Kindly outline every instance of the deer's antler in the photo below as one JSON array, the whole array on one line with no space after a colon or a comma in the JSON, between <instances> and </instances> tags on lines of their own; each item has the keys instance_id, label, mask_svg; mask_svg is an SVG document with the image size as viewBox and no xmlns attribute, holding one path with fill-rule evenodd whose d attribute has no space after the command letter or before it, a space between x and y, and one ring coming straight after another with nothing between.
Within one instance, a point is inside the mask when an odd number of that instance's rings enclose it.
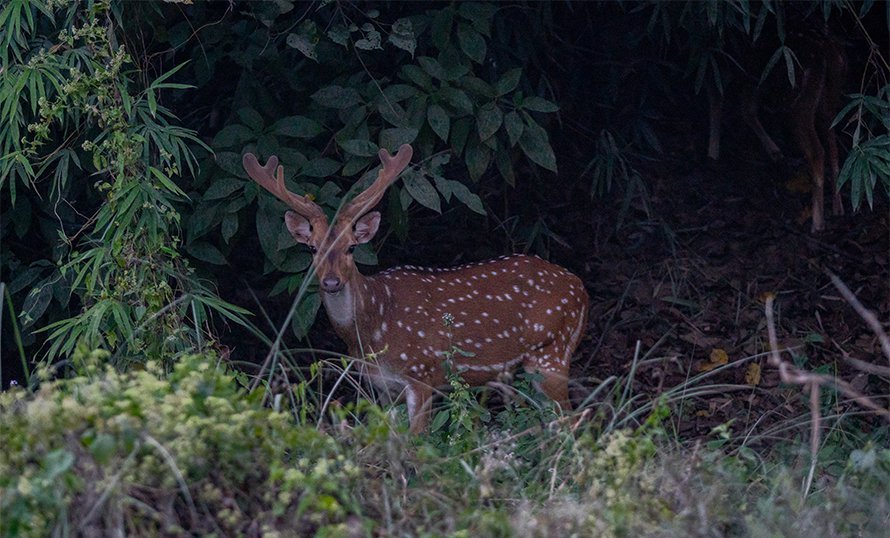
<instances>
[{"instance_id":1,"label":"deer's antler","mask_svg":"<svg viewBox=\"0 0 890 538\"><path fill-rule=\"evenodd\" d=\"M374 207L380 200L388 187L395 182L399 175L409 164L413 154L412 146L404 143L393 157L386 149L380 149L378 154L383 166L378 173L378 177L371 186L356 196L342 211L343 217L351 220L356 219Z\"/></svg>"},{"instance_id":2,"label":"deer's antler","mask_svg":"<svg viewBox=\"0 0 890 538\"><path fill-rule=\"evenodd\" d=\"M311 221L320 218L327 219L321 207L304 196L298 195L288 190L284 182L283 167L278 164L278 158L274 155L270 157L265 166L261 166L256 156L251 153L246 153L243 157L243 165L249 176L256 182L290 207L297 213Z\"/></svg>"}]
</instances>

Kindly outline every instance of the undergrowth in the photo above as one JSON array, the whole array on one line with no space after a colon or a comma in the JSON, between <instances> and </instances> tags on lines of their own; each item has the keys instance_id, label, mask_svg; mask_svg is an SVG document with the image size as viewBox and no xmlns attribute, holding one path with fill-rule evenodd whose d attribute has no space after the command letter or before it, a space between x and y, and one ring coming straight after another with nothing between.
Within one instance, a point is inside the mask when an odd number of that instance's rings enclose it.
<instances>
[{"instance_id":1,"label":"undergrowth","mask_svg":"<svg viewBox=\"0 0 890 538\"><path fill-rule=\"evenodd\" d=\"M689 446L668 435L669 407L660 404L635 428L614 428L592 407L562 418L549 407L507 400L499 412L481 404L454 375L454 391L444 401L428 435L408 436L404 418L364 402L331 407L334 420L307 419L298 409L278 410L265 406L263 389L248 393L229 369L212 355L187 357L167 376L150 361L143 370L121 373L106 366L104 352L80 349L74 358L78 376L52 381L49 371L40 372L41 386L34 394L20 389L0 394L0 534L11 537L87 535L180 536L815 536L881 535L890 521L890 451L850 437L835 443L843 455L818 468L816 486L804 496L801 485L808 466L805 449L789 446L766 453L727 450L726 428L716 430L710 439Z\"/></svg>"}]
</instances>

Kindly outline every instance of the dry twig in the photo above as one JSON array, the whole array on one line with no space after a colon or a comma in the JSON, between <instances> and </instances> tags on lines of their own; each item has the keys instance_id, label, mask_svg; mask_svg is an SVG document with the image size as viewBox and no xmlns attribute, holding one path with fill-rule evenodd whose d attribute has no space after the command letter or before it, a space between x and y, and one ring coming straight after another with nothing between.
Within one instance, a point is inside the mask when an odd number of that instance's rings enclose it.
<instances>
[{"instance_id":1,"label":"dry twig","mask_svg":"<svg viewBox=\"0 0 890 538\"><path fill-rule=\"evenodd\" d=\"M775 294L768 294L765 303L765 311L770 349L769 364L778 369L781 382L800 385L809 389L810 393L811 427L811 464L803 494L807 494L812 484L821 436L821 415L819 411L819 398L821 385L825 384L832 385L840 392L862 406L890 421L890 410L884 408L871 399L855 390L849 383L832 376L812 373L798 368L788 362L782 360L775 327L774 310Z\"/></svg>"}]
</instances>

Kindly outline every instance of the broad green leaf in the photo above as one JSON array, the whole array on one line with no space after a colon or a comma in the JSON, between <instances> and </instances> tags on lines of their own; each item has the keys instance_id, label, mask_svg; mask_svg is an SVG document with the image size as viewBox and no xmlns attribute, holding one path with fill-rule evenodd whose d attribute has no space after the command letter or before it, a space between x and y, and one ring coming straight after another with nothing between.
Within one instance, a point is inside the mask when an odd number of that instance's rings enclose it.
<instances>
[{"instance_id":1,"label":"broad green leaf","mask_svg":"<svg viewBox=\"0 0 890 538\"><path fill-rule=\"evenodd\" d=\"M439 194L433 186L419 170L413 168L406 171L402 176L405 187L412 198L424 206L441 213Z\"/></svg>"},{"instance_id":2,"label":"broad green leaf","mask_svg":"<svg viewBox=\"0 0 890 538\"><path fill-rule=\"evenodd\" d=\"M292 293L299 287L303 279L303 275L289 275L279 279L269 293L270 298L278 295L285 291Z\"/></svg>"},{"instance_id":3,"label":"broad green leaf","mask_svg":"<svg viewBox=\"0 0 890 538\"><path fill-rule=\"evenodd\" d=\"M496 103L492 102L480 108L477 120L477 129L481 141L485 141L497 132L502 125L503 115Z\"/></svg>"},{"instance_id":4,"label":"broad green leaf","mask_svg":"<svg viewBox=\"0 0 890 538\"><path fill-rule=\"evenodd\" d=\"M29 327L43 315L49 306L52 296L52 287L47 280L43 280L37 287L32 288L25 299L20 316L23 328Z\"/></svg>"},{"instance_id":5,"label":"broad green leaf","mask_svg":"<svg viewBox=\"0 0 890 538\"><path fill-rule=\"evenodd\" d=\"M320 295L315 291L307 291L303 296L296 308L291 325L293 333L299 338L304 338L308 333L308 331L315 319L321 303Z\"/></svg>"},{"instance_id":6,"label":"broad green leaf","mask_svg":"<svg viewBox=\"0 0 890 538\"><path fill-rule=\"evenodd\" d=\"M522 68L516 68L510 70L501 77L496 84L495 87L498 97L502 96L516 89L520 80L522 72Z\"/></svg>"},{"instance_id":7,"label":"broad green leaf","mask_svg":"<svg viewBox=\"0 0 890 538\"><path fill-rule=\"evenodd\" d=\"M245 126L240 124L233 124L227 126L220 130L214 138L212 144L215 148L238 147L242 146L245 142L253 140L257 137L252 130Z\"/></svg>"},{"instance_id":8,"label":"broad green leaf","mask_svg":"<svg viewBox=\"0 0 890 538\"><path fill-rule=\"evenodd\" d=\"M257 141L257 145L256 149L258 154L265 155L279 155L281 148L278 138L275 135L266 133L266 134L261 135Z\"/></svg>"},{"instance_id":9,"label":"broad green leaf","mask_svg":"<svg viewBox=\"0 0 890 538\"><path fill-rule=\"evenodd\" d=\"M427 113L427 120L432 129L441 140L447 142L450 128L450 118L446 111L442 107L437 104L433 104L429 106Z\"/></svg>"},{"instance_id":10,"label":"broad green leaf","mask_svg":"<svg viewBox=\"0 0 890 538\"><path fill-rule=\"evenodd\" d=\"M350 31L344 24L334 24L326 34L333 42L348 48L348 44L350 35Z\"/></svg>"},{"instance_id":11,"label":"broad green leaf","mask_svg":"<svg viewBox=\"0 0 890 538\"><path fill-rule=\"evenodd\" d=\"M366 157L353 157L346 162L341 170L341 174L346 177L350 177L355 175L362 171L374 162L374 159Z\"/></svg>"},{"instance_id":12,"label":"broad green leaf","mask_svg":"<svg viewBox=\"0 0 890 538\"><path fill-rule=\"evenodd\" d=\"M44 270L46 269L38 266L32 266L25 270L17 270L18 274L13 278L7 289L12 294L16 294L27 286L31 285L40 275Z\"/></svg>"},{"instance_id":13,"label":"broad green leaf","mask_svg":"<svg viewBox=\"0 0 890 538\"><path fill-rule=\"evenodd\" d=\"M281 229L285 227L283 213L280 209L283 205L272 202L272 195L260 198L259 208L256 214L256 234L266 258L274 265L281 262L285 256L284 252L278 250L278 239Z\"/></svg>"},{"instance_id":14,"label":"broad green leaf","mask_svg":"<svg viewBox=\"0 0 890 538\"><path fill-rule=\"evenodd\" d=\"M297 249L291 248L285 254L285 256L279 267L283 271L293 273L298 273L304 271L310 266L312 259L312 255L306 250L302 248ZM282 235L286 235L290 240L290 246L297 244L286 230L285 230Z\"/></svg>"},{"instance_id":15,"label":"broad green leaf","mask_svg":"<svg viewBox=\"0 0 890 538\"><path fill-rule=\"evenodd\" d=\"M225 256L221 253L217 247L206 241L196 241L196 242L189 244L187 248L188 252L197 259L216 265L226 265L226 261Z\"/></svg>"},{"instance_id":16,"label":"broad green leaf","mask_svg":"<svg viewBox=\"0 0 890 538\"><path fill-rule=\"evenodd\" d=\"M291 235L286 226L282 226L282 227L278 229L278 239L275 244L275 248L278 250L286 250L293 247L297 245L297 240Z\"/></svg>"},{"instance_id":17,"label":"broad green leaf","mask_svg":"<svg viewBox=\"0 0 890 538\"><path fill-rule=\"evenodd\" d=\"M331 159L322 157L311 160L302 168L301 173L304 176L320 178L327 177L334 175L341 166L341 163L338 162Z\"/></svg>"},{"instance_id":18,"label":"broad green leaf","mask_svg":"<svg viewBox=\"0 0 890 538\"><path fill-rule=\"evenodd\" d=\"M234 193L244 188L245 182L241 180L229 177L225 178L214 180L202 196L203 200L215 200L225 198Z\"/></svg>"},{"instance_id":19,"label":"broad green leaf","mask_svg":"<svg viewBox=\"0 0 890 538\"><path fill-rule=\"evenodd\" d=\"M416 65L403 65L400 71L400 75L407 80L426 90L431 91L433 88L431 77L422 69Z\"/></svg>"},{"instance_id":20,"label":"broad green leaf","mask_svg":"<svg viewBox=\"0 0 890 538\"><path fill-rule=\"evenodd\" d=\"M396 102L392 101L387 101L381 100L378 104L377 111L388 124L398 127L405 127L408 120L407 114L404 108Z\"/></svg>"},{"instance_id":21,"label":"broad green leaf","mask_svg":"<svg viewBox=\"0 0 890 538\"><path fill-rule=\"evenodd\" d=\"M407 120L405 127L414 129L418 131L423 128L426 122L426 116L428 96L424 95L419 95L417 98L412 100L406 112Z\"/></svg>"},{"instance_id":22,"label":"broad green leaf","mask_svg":"<svg viewBox=\"0 0 890 538\"><path fill-rule=\"evenodd\" d=\"M542 98L534 96L528 96L522 102L522 109L538 112L549 113L555 112L559 110L559 108L556 104Z\"/></svg>"},{"instance_id":23,"label":"broad green leaf","mask_svg":"<svg viewBox=\"0 0 890 538\"><path fill-rule=\"evenodd\" d=\"M480 197L474 193L471 192L467 186L460 182L451 180L451 190L455 197L473 211L482 215L487 215Z\"/></svg>"},{"instance_id":24,"label":"broad green leaf","mask_svg":"<svg viewBox=\"0 0 890 538\"><path fill-rule=\"evenodd\" d=\"M296 171L307 163L309 161L304 154L294 149L286 147L280 147L276 154L279 158L281 164L284 168L285 176L286 179L294 176Z\"/></svg>"},{"instance_id":25,"label":"broad green leaf","mask_svg":"<svg viewBox=\"0 0 890 538\"><path fill-rule=\"evenodd\" d=\"M342 109L348 108L354 106L362 101L361 97L357 91L353 88L349 88L333 85L321 89L314 93L311 98L323 106L331 108Z\"/></svg>"},{"instance_id":26,"label":"broad green leaf","mask_svg":"<svg viewBox=\"0 0 890 538\"><path fill-rule=\"evenodd\" d=\"M310 36L299 33L290 33L285 40L287 45L300 51L305 56L317 62L318 60L316 49L316 43Z\"/></svg>"},{"instance_id":27,"label":"broad green leaf","mask_svg":"<svg viewBox=\"0 0 890 538\"><path fill-rule=\"evenodd\" d=\"M442 177L439 175L436 174L432 175L435 185L436 189L440 192L446 203L450 203L451 198L452 194L452 184L453 182Z\"/></svg>"},{"instance_id":28,"label":"broad green leaf","mask_svg":"<svg viewBox=\"0 0 890 538\"><path fill-rule=\"evenodd\" d=\"M57 477L69 469L75 460L74 456L68 450L60 449L48 453L43 459L43 478L49 483L53 483Z\"/></svg>"},{"instance_id":29,"label":"broad green leaf","mask_svg":"<svg viewBox=\"0 0 890 538\"><path fill-rule=\"evenodd\" d=\"M460 113L470 115L474 111L472 102L464 91L450 87L442 87L439 94L447 103L453 107Z\"/></svg>"},{"instance_id":30,"label":"broad green leaf","mask_svg":"<svg viewBox=\"0 0 890 538\"><path fill-rule=\"evenodd\" d=\"M487 52L487 46L484 38L474 29L470 25L463 23L458 23L458 41L461 49L470 59L479 64L483 63Z\"/></svg>"},{"instance_id":31,"label":"broad green leaf","mask_svg":"<svg viewBox=\"0 0 890 538\"><path fill-rule=\"evenodd\" d=\"M441 175L442 168L451 161L451 155L448 153L440 153L432 156L429 161L427 166L433 173Z\"/></svg>"},{"instance_id":32,"label":"broad green leaf","mask_svg":"<svg viewBox=\"0 0 890 538\"><path fill-rule=\"evenodd\" d=\"M474 2L461 2L458 11L461 17L469 21L477 31L485 35L489 35L489 31L492 17L498 8L494 5L488 3Z\"/></svg>"},{"instance_id":33,"label":"broad green leaf","mask_svg":"<svg viewBox=\"0 0 890 538\"><path fill-rule=\"evenodd\" d=\"M526 116L526 127L519 141L519 144L525 155L533 162L553 172L557 172L556 162L554 153L550 145L546 131L537 124L530 116Z\"/></svg>"},{"instance_id":34,"label":"broad green leaf","mask_svg":"<svg viewBox=\"0 0 890 538\"><path fill-rule=\"evenodd\" d=\"M288 34L286 42L288 47L292 47L303 53L304 56L312 60L318 61L318 55L315 50L318 40L318 28L312 20L304 20L301 24L297 32Z\"/></svg>"},{"instance_id":35,"label":"broad green leaf","mask_svg":"<svg viewBox=\"0 0 890 538\"><path fill-rule=\"evenodd\" d=\"M416 96L418 92L416 88L410 85L404 84L391 84L384 88L383 93L385 96L387 101L394 102L399 102Z\"/></svg>"},{"instance_id":36,"label":"broad green leaf","mask_svg":"<svg viewBox=\"0 0 890 538\"><path fill-rule=\"evenodd\" d=\"M245 107L238 110L237 114L243 123L255 132L261 132L264 126L264 122L261 115L255 110L249 107Z\"/></svg>"},{"instance_id":37,"label":"broad green leaf","mask_svg":"<svg viewBox=\"0 0 890 538\"><path fill-rule=\"evenodd\" d=\"M361 26L364 37L354 42L354 46L358 49L365 50L381 49L381 35L371 23L366 23Z\"/></svg>"},{"instance_id":38,"label":"broad green leaf","mask_svg":"<svg viewBox=\"0 0 890 538\"><path fill-rule=\"evenodd\" d=\"M315 192L316 198L316 202L319 204L327 204L336 205L339 201L339 193L341 192L341 188L335 183L331 181L327 181Z\"/></svg>"},{"instance_id":39,"label":"broad green leaf","mask_svg":"<svg viewBox=\"0 0 890 538\"><path fill-rule=\"evenodd\" d=\"M392 33L388 37L388 41L398 48L407 51L413 56L416 46L416 40L412 24L409 18L400 18L394 22L391 29Z\"/></svg>"},{"instance_id":40,"label":"broad green leaf","mask_svg":"<svg viewBox=\"0 0 890 538\"><path fill-rule=\"evenodd\" d=\"M411 205L412 198L409 192L405 189L400 189L398 195L399 201L399 205L402 209L402 213Z\"/></svg>"},{"instance_id":41,"label":"broad green leaf","mask_svg":"<svg viewBox=\"0 0 890 538\"><path fill-rule=\"evenodd\" d=\"M371 157L377 154L379 148L369 140L351 139L339 143L340 147L349 154L361 157Z\"/></svg>"},{"instance_id":42,"label":"broad green leaf","mask_svg":"<svg viewBox=\"0 0 890 538\"><path fill-rule=\"evenodd\" d=\"M221 232L223 239L227 244L237 231L239 226L239 220L237 214L233 213L228 213L223 219L221 226Z\"/></svg>"},{"instance_id":43,"label":"broad green leaf","mask_svg":"<svg viewBox=\"0 0 890 538\"><path fill-rule=\"evenodd\" d=\"M450 410L445 409L438 412L432 422L430 428L430 432L436 432L440 430L447 422L450 416Z\"/></svg>"},{"instance_id":44,"label":"broad green leaf","mask_svg":"<svg viewBox=\"0 0 890 538\"><path fill-rule=\"evenodd\" d=\"M355 263L363 265L374 266L378 264L377 256L370 244L366 243L358 246L352 255Z\"/></svg>"},{"instance_id":45,"label":"broad green leaf","mask_svg":"<svg viewBox=\"0 0 890 538\"><path fill-rule=\"evenodd\" d=\"M515 174L513 168L511 156L509 150L505 148L501 148L495 152L495 163L501 175L510 186L515 186L516 182Z\"/></svg>"},{"instance_id":46,"label":"broad green leaf","mask_svg":"<svg viewBox=\"0 0 890 538\"><path fill-rule=\"evenodd\" d=\"M446 80L449 78L444 69L436 59L426 56L422 56L417 58L419 64L426 73L434 78L442 80Z\"/></svg>"},{"instance_id":47,"label":"broad green leaf","mask_svg":"<svg viewBox=\"0 0 890 538\"><path fill-rule=\"evenodd\" d=\"M461 81L462 86L468 91L481 96L488 100L492 100L496 98L496 89L486 81L474 76L466 76Z\"/></svg>"},{"instance_id":48,"label":"broad green leaf","mask_svg":"<svg viewBox=\"0 0 890 538\"><path fill-rule=\"evenodd\" d=\"M316 121L310 118L298 115L283 118L279 120L272 125L271 130L276 134L283 136L298 138L312 138L324 132L324 128Z\"/></svg>"},{"instance_id":49,"label":"broad green leaf","mask_svg":"<svg viewBox=\"0 0 890 538\"><path fill-rule=\"evenodd\" d=\"M465 160L471 180L478 181L488 168L491 157L491 150L485 146L481 145L477 142L472 142L466 147Z\"/></svg>"},{"instance_id":50,"label":"broad green leaf","mask_svg":"<svg viewBox=\"0 0 890 538\"><path fill-rule=\"evenodd\" d=\"M217 152L214 157L217 164L221 169L234 176L244 178L248 178L247 174L242 165L242 159L239 154L231 152Z\"/></svg>"},{"instance_id":51,"label":"broad green leaf","mask_svg":"<svg viewBox=\"0 0 890 538\"><path fill-rule=\"evenodd\" d=\"M99 464L103 465L109 462L111 458L115 453L117 448L116 444L115 437L106 433L99 433L86 445L92 456Z\"/></svg>"},{"instance_id":52,"label":"broad green leaf","mask_svg":"<svg viewBox=\"0 0 890 538\"><path fill-rule=\"evenodd\" d=\"M440 53L437 59L444 72L444 80L450 81L454 81L466 75L470 72L470 67L459 52L455 47L448 47Z\"/></svg>"},{"instance_id":53,"label":"broad green leaf","mask_svg":"<svg viewBox=\"0 0 890 538\"><path fill-rule=\"evenodd\" d=\"M390 152L394 151L403 144L410 144L417 138L418 130L411 128L391 128L382 130L380 134L380 147L389 150Z\"/></svg>"},{"instance_id":54,"label":"broad green leaf","mask_svg":"<svg viewBox=\"0 0 890 538\"><path fill-rule=\"evenodd\" d=\"M522 134L524 129L524 124L518 113L514 111L509 111L504 117L504 124L508 137L511 148L515 146Z\"/></svg>"}]
</instances>

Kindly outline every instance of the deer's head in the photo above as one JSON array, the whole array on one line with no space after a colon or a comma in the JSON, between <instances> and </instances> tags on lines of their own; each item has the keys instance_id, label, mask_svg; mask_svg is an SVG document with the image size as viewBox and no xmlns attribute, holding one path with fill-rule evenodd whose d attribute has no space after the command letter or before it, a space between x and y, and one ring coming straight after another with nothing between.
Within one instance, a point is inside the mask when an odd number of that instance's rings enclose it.
<instances>
[{"instance_id":1,"label":"deer's head","mask_svg":"<svg viewBox=\"0 0 890 538\"><path fill-rule=\"evenodd\" d=\"M339 292L357 270L352 255L356 246L371 240L377 232L381 216L379 212L370 210L379 202L386 190L409 164L413 153L412 147L406 144L401 146L395 156L391 156L384 148L380 150L379 155L382 165L375 182L367 189L359 194L339 211L331 225L321 207L305 196L301 196L287 190L284 182L283 167L279 165L277 157L271 156L266 165L262 167L254 154L246 153L243 158L243 166L251 178L290 207L284 216L287 229L297 242L307 245L313 254L313 265L322 290L329 293Z\"/></svg>"}]
</instances>

